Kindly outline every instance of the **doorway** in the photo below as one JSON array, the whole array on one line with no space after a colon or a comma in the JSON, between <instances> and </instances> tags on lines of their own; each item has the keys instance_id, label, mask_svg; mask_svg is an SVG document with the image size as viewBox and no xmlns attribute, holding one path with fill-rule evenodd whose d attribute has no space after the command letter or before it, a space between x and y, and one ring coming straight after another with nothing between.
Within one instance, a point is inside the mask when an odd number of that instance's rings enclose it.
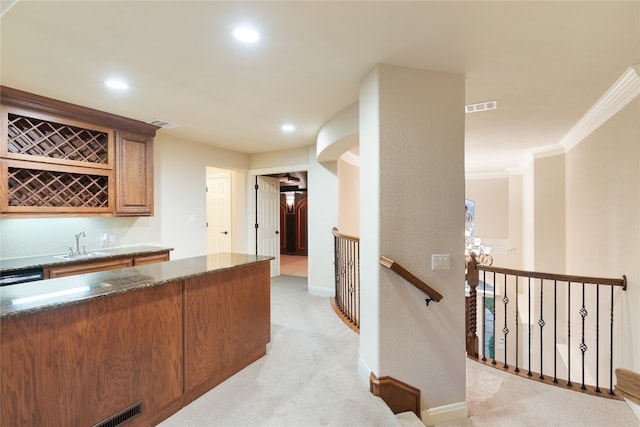
<instances>
[{"instance_id":1,"label":"doorway","mask_svg":"<svg viewBox=\"0 0 640 427\"><path fill-rule=\"evenodd\" d=\"M206 214L207 236L207 251L211 254L215 253L232 252L231 237L232 226L231 203L231 171L207 167L206 174Z\"/></svg>"},{"instance_id":2,"label":"doorway","mask_svg":"<svg viewBox=\"0 0 640 427\"><path fill-rule=\"evenodd\" d=\"M256 190L256 253L260 255L274 257L271 261L271 277L280 275L280 253L279 248L280 244L279 195L279 184L277 178L266 176L258 176L256 179L255 192Z\"/></svg>"},{"instance_id":3,"label":"doorway","mask_svg":"<svg viewBox=\"0 0 640 427\"><path fill-rule=\"evenodd\" d=\"M272 277L281 274L294 275L308 277L307 248L307 203L306 192L307 172L279 172L269 171L270 173L255 176L255 200L256 214L255 230L256 254L274 257L271 272Z\"/></svg>"}]
</instances>

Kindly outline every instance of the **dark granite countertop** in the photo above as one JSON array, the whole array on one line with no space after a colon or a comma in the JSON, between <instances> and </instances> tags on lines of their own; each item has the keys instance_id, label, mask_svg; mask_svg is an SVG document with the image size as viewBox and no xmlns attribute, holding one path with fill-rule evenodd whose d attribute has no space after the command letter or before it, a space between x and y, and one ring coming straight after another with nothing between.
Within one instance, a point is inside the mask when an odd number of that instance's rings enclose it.
<instances>
[{"instance_id":1,"label":"dark granite countertop","mask_svg":"<svg viewBox=\"0 0 640 427\"><path fill-rule=\"evenodd\" d=\"M132 256L149 255L174 250L172 248L144 245L131 246L115 248L102 248L90 251L88 252L98 252L101 256L89 257L61 258L67 254L42 255L38 256L0 259L0 272L8 272L16 270L39 268L81 262L87 262L120 257L125 256Z\"/></svg>"},{"instance_id":2,"label":"dark granite countertop","mask_svg":"<svg viewBox=\"0 0 640 427\"><path fill-rule=\"evenodd\" d=\"M225 270L271 260L273 257L232 253L215 254L107 271L58 278L0 287L0 318L22 315L79 303L91 299L109 296L148 287L161 285L173 281L197 276L212 272Z\"/></svg>"}]
</instances>

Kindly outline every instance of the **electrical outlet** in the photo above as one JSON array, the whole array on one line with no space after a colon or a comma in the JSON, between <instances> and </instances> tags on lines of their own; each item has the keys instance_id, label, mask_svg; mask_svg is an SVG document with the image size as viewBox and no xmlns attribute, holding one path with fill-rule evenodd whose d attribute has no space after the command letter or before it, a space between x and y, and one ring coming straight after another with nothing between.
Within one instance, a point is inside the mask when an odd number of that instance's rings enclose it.
<instances>
[{"instance_id":1,"label":"electrical outlet","mask_svg":"<svg viewBox=\"0 0 640 427\"><path fill-rule=\"evenodd\" d=\"M448 254L432 254L432 270L449 269L450 269L450 255Z\"/></svg>"}]
</instances>

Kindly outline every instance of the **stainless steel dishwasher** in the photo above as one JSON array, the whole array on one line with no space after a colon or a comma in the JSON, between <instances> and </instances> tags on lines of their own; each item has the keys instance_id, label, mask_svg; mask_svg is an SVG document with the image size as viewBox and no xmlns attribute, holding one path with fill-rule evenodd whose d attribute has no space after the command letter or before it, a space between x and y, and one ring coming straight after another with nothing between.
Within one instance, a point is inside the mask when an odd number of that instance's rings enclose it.
<instances>
[{"instance_id":1,"label":"stainless steel dishwasher","mask_svg":"<svg viewBox=\"0 0 640 427\"><path fill-rule=\"evenodd\" d=\"M40 280L44 280L43 273L43 268L29 268L27 269L23 269L4 271L0 271L0 286L5 286L34 281Z\"/></svg>"}]
</instances>

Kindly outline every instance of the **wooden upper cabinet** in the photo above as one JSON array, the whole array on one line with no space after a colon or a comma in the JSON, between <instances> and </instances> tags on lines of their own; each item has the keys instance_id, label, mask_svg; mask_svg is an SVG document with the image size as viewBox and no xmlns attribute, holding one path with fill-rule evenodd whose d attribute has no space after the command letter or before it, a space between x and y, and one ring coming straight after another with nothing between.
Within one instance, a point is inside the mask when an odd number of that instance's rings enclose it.
<instances>
[{"instance_id":1,"label":"wooden upper cabinet","mask_svg":"<svg viewBox=\"0 0 640 427\"><path fill-rule=\"evenodd\" d=\"M133 134L126 132L116 132L116 215L125 216L149 216L153 214L153 138Z\"/></svg>"},{"instance_id":2,"label":"wooden upper cabinet","mask_svg":"<svg viewBox=\"0 0 640 427\"><path fill-rule=\"evenodd\" d=\"M147 123L5 87L0 86L0 217L59 216L148 216L153 214L153 138L158 127Z\"/></svg>"}]
</instances>

